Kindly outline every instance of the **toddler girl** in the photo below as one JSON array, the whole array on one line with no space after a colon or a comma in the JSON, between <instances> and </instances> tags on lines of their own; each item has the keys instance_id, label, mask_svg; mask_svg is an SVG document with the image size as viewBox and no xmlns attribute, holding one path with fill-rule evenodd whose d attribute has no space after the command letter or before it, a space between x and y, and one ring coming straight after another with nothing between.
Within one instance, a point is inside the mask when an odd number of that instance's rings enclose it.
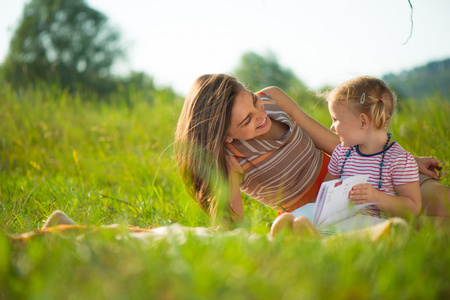
<instances>
[{"instance_id":1,"label":"toddler girl","mask_svg":"<svg viewBox=\"0 0 450 300\"><path fill-rule=\"evenodd\" d=\"M345 82L332 91L327 100L330 114L333 122L331 128L339 137L341 142L333 151L328 168L329 173L336 178L342 178L357 175L370 175L367 183L354 186L348 195L354 204L359 204L377 202L364 212L378 217L393 216L406 217L410 215L417 216L421 210L421 195L419 183L418 168L413 155L403 149L397 142L393 141L391 134L386 131L395 107L396 97L383 81L369 76L363 76ZM271 235L288 226L294 226L294 229L305 227L314 232L314 228L305 217L296 218L292 215L286 213L279 216L272 226Z\"/></svg>"}]
</instances>

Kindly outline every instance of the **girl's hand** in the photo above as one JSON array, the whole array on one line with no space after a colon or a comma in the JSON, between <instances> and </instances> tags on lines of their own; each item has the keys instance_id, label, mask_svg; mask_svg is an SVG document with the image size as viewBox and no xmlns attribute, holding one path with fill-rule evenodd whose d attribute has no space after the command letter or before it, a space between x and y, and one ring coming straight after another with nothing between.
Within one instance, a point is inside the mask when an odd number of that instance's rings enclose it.
<instances>
[{"instance_id":1,"label":"girl's hand","mask_svg":"<svg viewBox=\"0 0 450 300\"><path fill-rule=\"evenodd\" d=\"M349 198L353 200L352 203L356 205L361 204L379 201L380 197L379 196L380 191L376 190L371 184L366 183L364 184L360 184L353 186L352 190L349 193Z\"/></svg>"},{"instance_id":2,"label":"girl's hand","mask_svg":"<svg viewBox=\"0 0 450 300\"><path fill-rule=\"evenodd\" d=\"M443 162L438 159L431 157L414 157L419 168L419 173L426 175L437 180L441 177L445 175L442 171L442 163Z\"/></svg>"},{"instance_id":3,"label":"girl's hand","mask_svg":"<svg viewBox=\"0 0 450 300\"><path fill-rule=\"evenodd\" d=\"M379 210L392 216L398 216L403 218L407 218L411 216L418 216L421 210L421 195L419 183L418 181L405 184L394 186L397 196L390 195L386 193L379 191L370 184L363 184L355 185L349 193L349 197L352 201L353 204L361 204L375 202L375 205Z\"/></svg>"}]
</instances>

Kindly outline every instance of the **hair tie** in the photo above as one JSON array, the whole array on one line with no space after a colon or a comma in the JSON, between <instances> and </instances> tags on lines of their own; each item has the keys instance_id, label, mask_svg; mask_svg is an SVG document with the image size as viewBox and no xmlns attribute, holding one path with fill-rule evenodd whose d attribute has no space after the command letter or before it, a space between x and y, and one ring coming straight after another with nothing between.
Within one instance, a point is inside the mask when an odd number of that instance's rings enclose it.
<instances>
[{"instance_id":1,"label":"hair tie","mask_svg":"<svg viewBox=\"0 0 450 300\"><path fill-rule=\"evenodd\" d=\"M360 100L360 104L364 104L365 100L365 93L362 93Z\"/></svg>"},{"instance_id":2,"label":"hair tie","mask_svg":"<svg viewBox=\"0 0 450 300\"><path fill-rule=\"evenodd\" d=\"M378 101L383 101L383 99L382 98L378 98Z\"/></svg>"}]
</instances>

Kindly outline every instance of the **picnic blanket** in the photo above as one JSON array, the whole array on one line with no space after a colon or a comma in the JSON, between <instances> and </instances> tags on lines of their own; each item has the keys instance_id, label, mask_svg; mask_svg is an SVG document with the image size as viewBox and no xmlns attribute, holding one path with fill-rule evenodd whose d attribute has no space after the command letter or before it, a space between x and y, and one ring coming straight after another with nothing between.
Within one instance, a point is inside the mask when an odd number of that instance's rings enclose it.
<instances>
[{"instance_id":1,"label":"picnic blanket","mask_svg":"<svg viewBox=\"0 0 450 300\"><path fill-rule=\"evenodd\" d=\"M130 225L124 226L118 224L105 226L86 226L74 224L69 225L65 224L61 224L20 234L8 236L12 241L26 241L33 238L46 235L81 236L95 233L101 231L108 231L114 234L121 235L126 234L143 242L147 242L170 238L182 244L189 236L204 237L210 237L217 234L230 236L235 235L246 236L250 238L259 238L263 235L251 233L244 229L237 229L230 231L218 231L217 228L203 227L188 227L177 224L172 224L167 226L143 228ZM333 239L342 237L355 238L366 238L372 241L377 241L385 237L390 236L394 228L405 228L408 226L404 220L398 218L394 218L367 228L339 234L326 239ZM268 235L266 238L271 239Z\"/></svg>"}]
</instances>

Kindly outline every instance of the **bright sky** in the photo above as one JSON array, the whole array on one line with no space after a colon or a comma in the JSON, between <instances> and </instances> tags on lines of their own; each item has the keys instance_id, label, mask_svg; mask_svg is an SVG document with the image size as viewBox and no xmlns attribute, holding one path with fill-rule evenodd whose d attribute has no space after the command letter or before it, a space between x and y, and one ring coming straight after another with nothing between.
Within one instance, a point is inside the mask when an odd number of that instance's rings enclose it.
<instances>
[{"instance_id":1,"label":"bright sky","mask_svg":"<svg viewBox=\"0 0 450 300\"><path fill-rule=\"evenodd\" d=\"M353 77L364 74L380 76L390 72L395 73L437 60L450 57L450 0L412 0L414 25L411 39L403 46L410 33L410 9L408 0L211 0L86 0L89 5L107 15L111 24L120 30L128 58L119 69L143 71L154 77L158 85L172 85L179 93L186 94L192 82L203 73L231 73L238 65L243 52L252 51L265 56L268 50L274 52L281 65L292 70L302 81L312 88L317 88L325 84L336 84ZM13 31L17 27L24 5L30 0L0 0L0 62L6 56Z\"/></svg>"}]
</instances>

